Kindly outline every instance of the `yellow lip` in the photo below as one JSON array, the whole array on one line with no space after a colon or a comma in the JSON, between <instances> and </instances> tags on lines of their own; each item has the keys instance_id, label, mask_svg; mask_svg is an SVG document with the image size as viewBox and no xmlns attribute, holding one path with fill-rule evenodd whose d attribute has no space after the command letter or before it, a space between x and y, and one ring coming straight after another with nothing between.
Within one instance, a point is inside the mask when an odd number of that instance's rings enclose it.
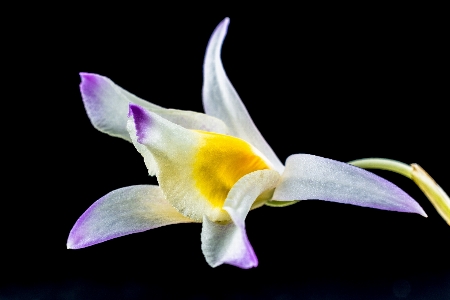
<instances>
[{"instance_id":1,"label":"yellow lip","mask_svg":"<svg viewBox=\"0 0 450 300\"><path fill-rule=\"evenodd\" d=\"M235 183L246 174L259 170L269 169L269 167L261 157L257 155L250 145L241 139L230 136L215 133L200 131L196 131L202 134L203 138L195 157L195 161L193 169L193 176L196 187L199 191L210 203L214 208L222 208L224 202L230 190Z\"/></svg>"}]
</instances>

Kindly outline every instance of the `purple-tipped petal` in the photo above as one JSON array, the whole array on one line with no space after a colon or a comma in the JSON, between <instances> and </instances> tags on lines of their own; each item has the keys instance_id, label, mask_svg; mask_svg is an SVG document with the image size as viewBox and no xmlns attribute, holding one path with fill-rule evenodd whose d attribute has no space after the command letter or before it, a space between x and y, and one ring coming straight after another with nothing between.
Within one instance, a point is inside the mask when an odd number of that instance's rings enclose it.
<instances>
[{"instance_id":1,"label":"purple-tipped petal","mask_svg":"<svg viewBox=\"0 0 450 300\"><path fill-rule=\"evenodd\" d=\"M145 135L147 131L147 125L150 129L151 119L148 112L143 108L137 105L130 103L128 116L129 120L127 122L127 129L132 142L135 147L138 151L143 156L145 164L148 170L149 176L155 176L157 172L157 166L153 156L144 144Z\"/></svg>"},{"instance_id":2,"label":"purple-tipped petal","mask_svg":"<svg viewBox=\"0 0 450 300\"><path fill-rule=\"evenodd\" d=\"M216 267L225 263L246 269L258 266L258 261L253 249L247 237L245 230L237 226L233 223L226 224L224 225L210 221L205 215L204 217L202 227L201 239L202 243L202 250L206 260L211 267Z\"/></svg>"},{"instance_id":3,"label":"purple-tipped petal","mask_svg":"<svg viewBox=\"0 0 450 300\"><path fill-rule=\"evenodd\" d=\"M183 216L166 201L159 186L143 185L138 185L118 189L109 193L94 203L77 221L71 231L68 238L67 245L67 249L77 249L86 247L106 241L114 238L155 228L171 224L193 222L193 221Z\"/></svg>"},{"instance_id":4,"label":"purple-tipped petal","mask_svg":"<svg viewBox=\"0 0 450 300\"><path fill-rule=\"evenodd\" d=\"M127 118L126 113L128 109L128 100L121 92L120 88L115 85L110 79L96 74L80 73L81 79L80 89L84 105L89 118L93 126L98 130L113 136L119 137L129 141L130 139L126 127Z\"/></svg>"},{"instance_id":5,"label":"purple-tipped petal","mask_svg":"<svg viewBox=\"0 0 450 300\"><path fill-rule=\"evenodd\" d=\"M418 203L402 190L390 182L372 173L345 163L329 159L311 155L303 154L296 154L287 158L285 170L281 177L281 180L274 193L273 200L286 201L315 199L349 204L380 209L403 212L416 213L426 217L425 213Z\"/></svg>"},{"instance_id":6,"label":"purple-tipped petal","mask_svg":"<svg viewBox=\"0 0 450 300\"><path fill-rule=\"evenodd\" d=\"M257 266L258 262L257 258L247 236L245 228L245 219L252 205L255 201L263 192L274 189L280 177L279 172L272 170L262 170L253 172L244 176L233 186L228 195L223 207L230 215L232 222L224 225L210 221L205 215L203 219L203 226L201 236L203 253L208 264L215 267L225 263L246 269Z\"/></svg>"},{"instance_id":7,"label":"purple-tipped petal","mask_svg":"<svg viewBox=\"0 0 450 300\"><path fill-rule=\"evenodd\" d=\"M122 138L131 142L126 126L127 122L128 104L133 103L141 106L146 109L154 112L166 119L185 128L217 132L226 134L228 130L222 121L211 116L196 112L171 109L166 109L139 98L118 86L108 78L100 75L87 73L80 73L81 79L80 90L86 111L94 127L99 130L110 135Z\"/></svg>"},{"instance_id":8,"label":"purple-tipped petal","mask_svg":"<svg viewBox=\"0 0 450 300\"><path fill-rule=\"evenodd\" d=\"M229 19L225 18L215 29L209 41L206 52L204 63L203 105L206 113L222 120L228 126L231 135L244 139L258 149L272 164L274 169L281 173L284 168L282 164L274 152L265 140L255 125L241 100L228 78L225 72L221 61L220 54L223 41L227 32Z\"/></svg>"},{"instance_id":9,"label":"purple-tipped petal","mask_svg":"<svg viewBox=\"0 0 450 300\"><path fill-rule=\"evenodd\" d=\"M151 125L152 121L150 116L144 108L140 106L132 104L130 104L129 107L129 112L128 117L133 119L135 128L136 130L137 141L142 144L145 143L145 139L148 135L148 133L151 129Z\"/></svg>"}]
</instances>

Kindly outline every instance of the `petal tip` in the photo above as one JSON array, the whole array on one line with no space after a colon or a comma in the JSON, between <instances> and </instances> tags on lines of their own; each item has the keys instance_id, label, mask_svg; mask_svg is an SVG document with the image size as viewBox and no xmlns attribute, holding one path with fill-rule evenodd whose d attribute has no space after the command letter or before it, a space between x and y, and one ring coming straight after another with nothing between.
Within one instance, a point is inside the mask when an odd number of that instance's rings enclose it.
<instances>
[{"instance_id":1,"label":"petal tip","mask_svg":"<svg viewBox=\"0 0 450 300\"><path fill-rule=\"evenodd\" d=\"M80 77L83 79L85 77L89 77L97 75L98 74L86 72L79 72Z\"/></svg>"},{"instance_id":2,"label":"petal tip","mask_svg":"<svg viewBox=\"0 0 450 300\"><path fill-rule=\"evenodd\" d=\"M81 247L77 246L76 239L73 234L73 228L69 235L66 245L67 249L78 249L83 247Z\"/></svg>"},{"instance_id":3,"label":"petal tip","mask_svg":"<svg viewBox=\"0 0 450 300\"><path fill-rule=\"evenodd\" d=\"M128 115L129 119L130 117L134 119L135 122L140 122L149 119L147 112L144 108L138 105L131 103L129 105L129 111Z\"/></svg>"},{"instance_id":4,"label":"petal tip","mask_svg":"<svg viewBox=\"0 0 450 300\"><path fill-rule=\"evenodd\" d=\"M86 245L83 245L82 240L83 240L82 236L83 236L80 228L81 228L83 223L86 218L87 212L85 212L77 221L71 230L68 237L66 245L67 249L78 249L86 247Z\"/></svg>"},{"instance_id":5,"label":"petal tip","mask_svg":"<svg viewBox=\"0 0 450 300\"><path fill-rule=\"evenodd\" d=\"M405 193L407 197L405 197L405 203L407 208L404 210L403 211L399 210L399 211L403 212L414 213L418 214L426 218L428 218L428 216L418 202L416 201L411 197Z\"/></svg>"},{"instance_id":6,"label":"petal tip","mask_svg":"<svg viewBox=\"0 0 450 300\"><path fill-rule=\"evenodd\" d=\"M412 198L410 198L409 204L405 207L408 207L402 210L398 210L399 212L414 213L422 216L426 218L428 218L428 216L420 205Z\"/></svg>"},{"instance_id":7,"label":"petal tip","mask_svg":"<svg viewBox=\"0 0 450 300\"><path fill-rule=\"evenodd\" d=\"M67 249L75 249L75 246L74 248L72 244L69 240L66 245Z\"/></svg>"},{"instance_id":8,"label":"petal tip","mask_svg":"<svg viewBox=\"0 0 450 300\"><path fill-rule=\"evenodd\" d=\"M87 247L96 243L87 243L86 238L87 234L84 228L87 220L88 220L91 214L92 209L97 205L95 203L85 211L78 219L75 223L70 232L66 243L67 249L78 249Z\"/></svg>"},{"instance_id":9,"label":"petal tip","mask_svg":"<svg viewBox=\"0 0 450 300\"><path fill-rule=\"evenodd\" d=\"M229 17L227 17L223 19L217 26L215 31L218 32L226 32L228 28L230 21Z\"/></svg>"},{"instance_id":10,"label":"petal tip","mask_svg":"<svg viewBox=\"0 0 450 300\"><path fill-rule=\"evenodd\" d=\"M140 106L132 103L130 103L129 106L129 110L128 117L133 119L132 120L134 121L136 132L137 137L137 141L140 143L144 143L144 141L146 137L146 128L148 128L151 124L151 119L150 114L147 110Z\"/></svg>"},{"instance_id":11,"label":"petal tip","mask_svg":"<svg viewBox=\"0 0 450 300\"><path fill-rule=\"evenodd\" d=\"M211 46L217 44L221 45L224 39L227 32L229 23L230 23L230 18L226 17L218 24L214 30L208 43L207 53L209 52L208 50L211 49L216 49L216 48ZM217 49L220 50L219 46ZM219 41L219 43L216 42Z\"/></svg>"},{"instance_id":12,"label":"petal tip","mask_svg":"<svg viewBox=\"0 0 450 300\"><path fill-rule=\"evenodd\" d=\"M81 72L80 74L81 81L79 86L83 102L84 102L86 110L88 113L88 115L92 115L96 110L100 109L99 106L101 105L100 88L101 81L104 77L97 74L89 73L85 73Z\"/></svg>"},{"instance_id":13,"label":"petal tip","mask_svg":"<svg viewBox=\"0 0 450 300\"><path fill-rule=\"evenodd\" d=\"M420 209L417 213L426 218L428 218L428 216L423 209L419 206Z\"/></svg>"},{"instance_id":14,"label":"petal tip","mask_svg":"<svg viewBox=\"0 0 450 300\"><path fill-rule=\"evenodd\" d=\"M228 26L230 22L230 18L229 17L225 17L221 22L219 25L220 26Z\"/></svg>"},{"instance_id":15,"label":"petal tip","mask_svg":"<svg viewBox=\"0 0 450 300\"><path fill-rule=\"evenodd\" d=\"M251 258L252 259L248 261L247 264L241 265L239 265L240 268L245 269L249 269L254 268L258 266L258 260L256 256L256 255L252 254L255 255Z\"/></svg>"},{"instance_id":16,"label":"petal tip","mask_svg":"<svg viewBox=\"0 0 450 300\"><path fill-rule=\"evenodd\" d=\"M81 72L79 73L81 80L80 87L82 92L87 88L94 84L96 84L99 78L103 77L102 76L92 73Z\"/></svg>"}]
</instances>

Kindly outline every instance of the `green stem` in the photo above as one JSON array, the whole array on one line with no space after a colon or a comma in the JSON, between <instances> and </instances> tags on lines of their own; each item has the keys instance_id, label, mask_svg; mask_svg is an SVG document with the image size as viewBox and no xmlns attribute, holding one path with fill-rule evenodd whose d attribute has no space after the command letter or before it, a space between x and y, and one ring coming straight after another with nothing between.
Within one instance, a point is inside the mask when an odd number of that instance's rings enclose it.
<instances>
[{"instance_id":1,"label":"green stem","mask_svg":"<svg viewBox=\"0 0 450 300\"><path fill-rule=\"evenodd\" d=\"M350 161L349 164L362 168L367 169L377 169L386 170L398 173L408 178L412 179L412 174L413 168L410 166L398 161L388 159L374 158L367 158L365 159L361 159Z\"/></svg>"}]
</instances>

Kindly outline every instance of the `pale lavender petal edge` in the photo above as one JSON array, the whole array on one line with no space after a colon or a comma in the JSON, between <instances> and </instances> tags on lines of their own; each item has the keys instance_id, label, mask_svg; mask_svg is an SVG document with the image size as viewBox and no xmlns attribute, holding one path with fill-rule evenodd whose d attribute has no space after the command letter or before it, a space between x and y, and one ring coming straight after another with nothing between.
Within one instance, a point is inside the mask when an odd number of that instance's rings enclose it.
<instances>
[{"instance_id":1,"label":"pale lavender petal edge","mask_svg":"<svg viewBox=\"0 0 450 300\"><path fill-rule=\"evenodd\" d=\"M282 175L281 180L274 192L273 200L285 201L314 199L349 204L378 209L412 213L416 213L426 217L427 215L418 203L405 192L395 185L383 178L363 169L342 162L307 154L295 154L287 158L285 171Z\"/></svg>"},{"instance_id":2,"label":"pale lavender petal edge","mask_svg":"<svg viewBox=\"0 0 450 300\"><path fill-rule=\"evenodd\" d=\"M87 243L78 243L82 238L82 232L81 228L87 219L91 217L93 211L100 205L99 201L103 201L104 197L102 197L88 208L80 217L76 222L70 232L67 243L67 249L78 249L88 247L97 244L119 237L145 231L152 229L152 227L138 229L131 231L118 232L114 234L108 235L91 242Z\"/></svg>"},{"instance_id":3,"label":"pale lavender petal edge","mask_svg":"<svg viewBox=\"0 0 450 300\"><path fill-rule=\"evenodd\" d=\"M115 137L119 137L128 141L130 141L128 133L126 129L128 105L129 100L122 94L122 89L116 85L108 78L97 74L87 73L80 73L81 81L80 86L80 90L84 106L87 114L93 126L100 131Z\"/></svg>"},{"instance_id":4,"label":"pale lavender petal edge","mask_svg":"<svg viewBox=\"0 0 450 300\"><path fill-rule=\"evenodd\" d=\"M100 75L89 73L85 73L81 72L79 74L81 78L81 82L79 86L82 97L83 103L85 107L87 113L91 120L96 118L95 114L101 107L101 103L99 103L99 99L97 96L99 88L101 88L101 83L102 79Z\"/></svg>"},{"instance_id":5,"label":"pale lavender petal edge","mask_svg":"<svg viewBox=\"0 0 450 300\"><path fill-rule=\"evenodd\" d=\"M211 221L205 216L204 216L201 235L202 247L202 251L205 256L205 258L210 266L215 267L219 266L225 263L231 265L244 269L249 269L258 265L258 259L248 239L245 228L238 226L232 222L225 225L216 223Z\"/></svg>"},{"instance_id":6,"label":"pale lavender petal edge","mask_svg":"<svg viewBox=\"0 0 450 300\"><path fill-rule=\"evenodd\" d=\"M165 200L161 190L158 186L148 185L138 185L121 188L113 191L102 197L91 205L81 216L76 222L69 234L67 242L67 248L72 249L76 249L83 248L97 244L119 237L148 230L167 225L181 223L193 222L179 213Z\"/></svg>"},{"instance_id":7,"label":"pale lavender petal edge","mask_svg":"<svg viewBox=\"0 0 450 300\"><path fill-rule=\"evenodd\" d=\"M91 242L87 243L79 243L79 241L83 239L83 230L81 230L82 225L86 223L84 222L91 217L93 212L95 211L98 206L100 206L105 199L105 196L104 196L92 204L80 217L76 222L70 232L67 243L67 249L78 249L88 247L97 244L119 237L131 234L146 231L152 228L143 228L132 231L118 232L114 234L108 235Z\"/></svg>"}]
</instances>

